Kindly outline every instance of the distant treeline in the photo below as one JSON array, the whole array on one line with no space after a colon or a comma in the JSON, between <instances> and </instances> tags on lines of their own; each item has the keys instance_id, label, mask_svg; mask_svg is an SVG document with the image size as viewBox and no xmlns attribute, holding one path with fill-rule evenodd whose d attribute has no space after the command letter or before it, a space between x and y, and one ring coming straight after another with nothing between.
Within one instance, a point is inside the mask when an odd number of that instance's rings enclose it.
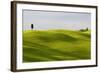
<instances>
[{"instance_id":1,"label":"distant treeline","mask_svg":"<svg viewBox=\"0 0 100 73\"><path fill-rule=\"evenodd\" d=\"M87 28L85 29L80 29L80 31L85 32L83 31L88 31L90 29Z\"/></svg>"}]
</instances>

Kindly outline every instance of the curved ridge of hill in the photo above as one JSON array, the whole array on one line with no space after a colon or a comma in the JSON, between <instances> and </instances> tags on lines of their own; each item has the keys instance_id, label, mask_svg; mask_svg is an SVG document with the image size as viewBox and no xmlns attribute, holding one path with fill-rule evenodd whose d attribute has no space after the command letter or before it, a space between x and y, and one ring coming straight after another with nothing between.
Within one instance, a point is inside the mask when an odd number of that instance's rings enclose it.
<instances>
[{"instance_id":1,"label":"curved ridge of hill","mask_svg":"<svg viewBox=\"0 0 100 73\"><path fill-rule=\"evenodd\" d=\"M90 31L83 32L79 31L65 30L40 30L42 31L36 30L26 30L24 31L23 32L23 62L32 62L47 61L54 61L69 60L81 60L90 59L90 40L91 36L90 35Z\"/></svg>"}]
</instances>

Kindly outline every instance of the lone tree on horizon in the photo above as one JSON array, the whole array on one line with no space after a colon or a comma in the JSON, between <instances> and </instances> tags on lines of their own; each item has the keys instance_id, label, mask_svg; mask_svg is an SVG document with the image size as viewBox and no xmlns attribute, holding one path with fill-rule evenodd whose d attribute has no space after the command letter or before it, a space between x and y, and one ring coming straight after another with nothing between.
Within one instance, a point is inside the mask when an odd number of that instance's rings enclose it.
<instances>
[{"instance_id":1,"label":"lone tree on horizon","mask_svg":"<svg viewBox=\"0 0 100 73\"><path fill-rule=\"evenodd\" d=\"M80 31L88 31L89 30L88 27L84 29L80 29Z\"/></svg>"},{"instance_id":2,"label":"lone tree on horizon","mask_svg":"<svg viewBox=\"0 0 100 73\"><path fill-rule=\"evenodd\" d=\"M88 31L88 27L87 26L86 31Z\"/></svg>"},{"instance_id":3,"label":"lone tree on horizon","mask_svg":"<svg viewBox=\"0 0 100 73\"><path fill-rule=\"evenodd\" d=\"M33 23L32 25L31 23L31 29L35 28L34 27Z\"/></svg>"}]
</instances>

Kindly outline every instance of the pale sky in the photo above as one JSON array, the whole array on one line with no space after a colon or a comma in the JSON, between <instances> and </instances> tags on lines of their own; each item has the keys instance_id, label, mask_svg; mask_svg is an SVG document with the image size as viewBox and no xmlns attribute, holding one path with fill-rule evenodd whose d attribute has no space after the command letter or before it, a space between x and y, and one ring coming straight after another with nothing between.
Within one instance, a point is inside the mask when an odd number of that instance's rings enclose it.
<instances>
[{"instance_id":1,"label":"pale sky","mask_svg":"<svg viewBox=\"0 0 100 73\"><path fill-rule=\"evenodd\" d=\"M23 30L30 30L31 28L31 24L34 24L34 29L37 30L41 30L56 29L60 29L75 30L84 29L88 27L90 30L91 28L91 14L89 13L83 13L69 12L62 12L58 11L60 12L56 11L58 12L52 11L38 11L32 10L34 11L30 10L23 10Z\"/></svg>"}]
</instances>

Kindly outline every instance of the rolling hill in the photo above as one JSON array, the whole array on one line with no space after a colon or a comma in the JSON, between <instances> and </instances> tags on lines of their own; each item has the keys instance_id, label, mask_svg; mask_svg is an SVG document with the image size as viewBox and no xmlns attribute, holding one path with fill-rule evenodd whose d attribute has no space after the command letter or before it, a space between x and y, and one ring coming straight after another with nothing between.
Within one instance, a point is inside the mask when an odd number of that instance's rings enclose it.
<instances>
[{"instance_id":1,"label":"rolling hill","mask_svg":"<svg viewBox=\"0 0 100 73\"><path fill-rule=\"evenodd\" d=\"M23 62L32 62L47 61L54 61L69 60L81 60L90 59L91 57L90 50L91 52L90 45L90 40L91 36L90 35L90 31L83 32L79 31L65 30L24 30L23 33Z\"/></svg>"}]
</instances>

